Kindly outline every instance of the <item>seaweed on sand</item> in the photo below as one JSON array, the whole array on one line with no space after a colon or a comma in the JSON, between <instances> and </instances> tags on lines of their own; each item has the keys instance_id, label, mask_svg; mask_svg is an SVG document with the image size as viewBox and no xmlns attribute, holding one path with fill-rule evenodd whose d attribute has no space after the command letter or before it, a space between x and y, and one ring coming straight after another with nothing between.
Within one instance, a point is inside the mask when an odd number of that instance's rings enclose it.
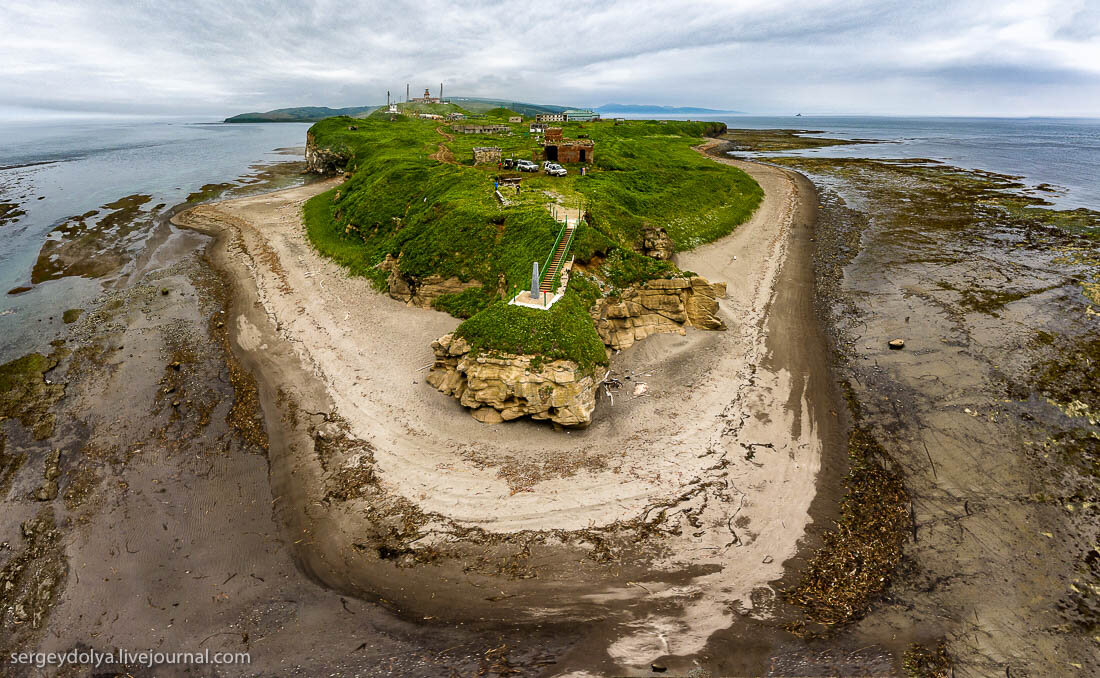
<instances>
[{"instance_id":1,"label":"seaweed on sand","mask_svg":"<svg viewBox=\"0 0 1100 678\"><path fill-rule=\"evenodd\" d=\"M947 651L945 642L941 639L935 648L930 648L916 643L910 646L903 655L903 669L909 678L948 678L952 673L953 663Z\"/></svg>"},{"instance_id":2,"label":"seaweed on sand","mask_svg":"<svg viewBox=\"0 0 1100 678\"><path fill-rule=\"evenodd\" d=\"M823 544L812 557L798 584L784 593L788 601L804 609L809 621L828 628L854 621L867 612L872 601L885 590L902 556L903 546L911 530L910 501L899 474L885 466L885 451L870 433L857 425L850 433L849 442L850 469L844 481L846 492L840 506L840 514L833 528L824 535ZM796 622L791 630L797 633L809 633L805 622Z\"/></svg>"}]
</instances>

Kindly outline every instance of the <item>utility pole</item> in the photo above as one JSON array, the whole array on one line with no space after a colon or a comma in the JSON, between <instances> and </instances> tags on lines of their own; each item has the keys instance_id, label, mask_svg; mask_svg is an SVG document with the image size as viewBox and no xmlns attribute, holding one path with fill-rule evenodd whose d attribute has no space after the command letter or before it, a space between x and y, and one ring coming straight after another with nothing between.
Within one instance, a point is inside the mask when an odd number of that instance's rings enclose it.
<instances>
[{"instance_id":1,"label":"utility pole","mask_svg":"<svg viewBox=\"0 0 1100 678\"><path fill-rule=\"evenodd\" d=\"M408 103L410 98L410 85L408 82L407 84L406 99L406 103Z\"/></svg>"},{"instance_id":2,"label":"utility pole","mask_svg":"<svg viewBox=\"0 0 1100 678\"><path fill-rule=\"evenodd\" d=\"M440 94L439 98L441 104L444 103L443 98L443 84L441 81L440 86Z\"/></svg>"}]
</instances>

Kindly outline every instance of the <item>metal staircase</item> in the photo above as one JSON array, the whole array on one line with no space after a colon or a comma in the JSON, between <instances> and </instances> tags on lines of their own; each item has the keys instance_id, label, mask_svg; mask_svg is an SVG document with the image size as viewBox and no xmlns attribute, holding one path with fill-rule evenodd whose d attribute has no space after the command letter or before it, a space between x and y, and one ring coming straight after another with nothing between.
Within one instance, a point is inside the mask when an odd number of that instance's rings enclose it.
<instances>
[{"instance_id":1,"label":"metal staircase","mask_svg":"<svg viewBox=\"0 0 1100 678\"><path fill-rule=\"evenodd\" d=\"M540 285L540 292L545 293L549 293L553 291L553 286L557 275L561 269L570 245L573 234L575 230L575 225L566 224L555 248L550 257L549 265L544 272Z\"/></svg>"}]
</instances>

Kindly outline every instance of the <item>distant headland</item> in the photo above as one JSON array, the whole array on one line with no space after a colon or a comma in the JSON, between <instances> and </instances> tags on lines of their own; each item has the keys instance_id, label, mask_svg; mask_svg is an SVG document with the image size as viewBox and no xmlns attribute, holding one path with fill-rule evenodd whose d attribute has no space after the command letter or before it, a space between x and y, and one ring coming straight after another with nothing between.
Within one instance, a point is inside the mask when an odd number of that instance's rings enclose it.
<instances>
[{"instance_id":1,"label":"distant headland","mask_svg":"<svg viewBox=\"0 0 1100 678\"><path fill-rule=\"evenodd\" d=\"M263 112L252 112L235 115L224 119L226 123L306 122L316 122L329 117L343 116L365 118L378 109L385 108L385 104L337 108L310 106L281 108ZM559 105L527 103L510 100L472 97L448 97L447 101L474 113L484 113L494 108L503 107L525 116L534 116L541 113L561 113L575 107ZM610 103L591 109L602 114L649 115L663 116L733 114L744 114L743 111L725 110L697 107L683 107L658 105Z\"/></svg>"}]
</instances>

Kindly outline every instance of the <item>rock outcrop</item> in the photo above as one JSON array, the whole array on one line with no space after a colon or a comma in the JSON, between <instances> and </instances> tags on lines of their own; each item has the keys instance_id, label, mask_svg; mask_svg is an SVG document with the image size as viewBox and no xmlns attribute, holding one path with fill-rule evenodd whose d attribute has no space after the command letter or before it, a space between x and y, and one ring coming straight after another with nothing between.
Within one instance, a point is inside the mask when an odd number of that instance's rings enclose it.
<instances>
[{"instance_id":1,"label":"rock outcrop","mask_svg":"<svg viewBox=\"0 0 1100 678\"><path fill-rule=\"evenodd\" d=\"M318 147L313 134L307 132L305 155L306 167L308 172L326 175L333 175L343 173L349 158L330 149Z\"/></svg>"},{"instance_id":2,"label":"rock outcrop","mask_svg":"<svg viewBox=\"0 0 1100 678\"><path fill-rule=\"evenodd\" d=\"M643 238L642 253L653 258L660 260L667 260L671 258L675 250L674 243L663 227L652 227L646 226L643 231Z\"/></svg>"},{"instance_id":3,"label":"rock outcrop","mask_svg":"<svg viewBox=\"0 0 1100 678\"><path fill-rule=\"evenodd\" d=\"M458 293L470 288L482 286L480 282L473 280L464 282L456 277L444 278L440 275L434 274L421 278L415 278L402 274L399 268L399 259L388 255L379 268L388 273L387 282L387 292L392 298L402 301L411 306L430 308L433 300L442 295Z\"/></svg>"},{"instance_id":4,"label":"rock outcrop","mask_svg":"<svg viewBox=\"0 0 1100 678\"><path fill-rule=\"evenodd\" d=\"M561 360L543 362L540 356L505 354L488 355L474 353L463 338L447 334L431 344L436 358L427 377L428 383L442 392L458 398L463 406L470 408L473 417L484 423L497 423L525 416L538 420L550 420L564 426L583 427L589 425L595 405L598 382L594 372L584 372L573 361Z\"/></svg>"},{"instance_id":5,"label":"rock outcrop","mask_svg":"<svg viewBox=\"0 0 1100 678\"><path fill-rule=\"evenodd\" d=\"M623 292L618 302L605 298L598 300L590 311L601 339L610 349L621 350L627 348L635 342L653 334L669 332L683 332L685 327L716 330L726 330L724 323L717 316L719 298L725 295L725 283L709 283L706 279L697 276L692 278L677 278L652 280L639 287L633 287Z\"/></svg>"}]
</instances>

